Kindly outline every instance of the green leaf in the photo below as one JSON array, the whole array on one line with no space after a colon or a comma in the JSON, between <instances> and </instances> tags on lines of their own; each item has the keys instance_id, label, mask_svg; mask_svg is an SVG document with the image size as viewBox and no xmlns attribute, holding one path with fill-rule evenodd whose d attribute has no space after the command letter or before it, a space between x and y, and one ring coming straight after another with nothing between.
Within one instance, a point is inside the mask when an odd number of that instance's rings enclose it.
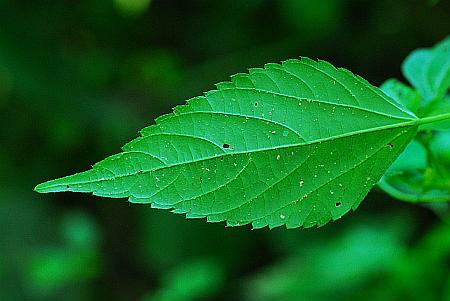
<instances>
[{"instance_id":1,"label":"green leaf","mask_svg":"<svg viewBox=\"0 0 450 301\"><path fill-rule=\"evenodd\" d=\"M142 301L178 301L201 300L214 296L224 284L225 273L224 269L215 259L203 258L185 262L181 265L178 265L174 270L164 273L163 286L158 290L154 290L142 299Z\"/></svg>"},{"instance_id":2,"label":"green leaf","mask_svg":"<svg viewBox=\"0 0 450 301\"><path fill-rule=\"evenodd\" d=\"M450 131L450 121L445 118L436 122L422 124L419 128L419 134L406 150L395 162L380 182L379 186L390 195L401 200L413 202L427 202L450 201L450 182L446 170L443 154L437 151L445 151L441 140L436 140L440 135ZM412 53L405 61L402 67L405 75L424 97L419 97L416 91L395 80L389 80L384 83L381 88L384 92L406 106L418 116L424 119L440 119L441 116L450 114L450 99L444 96L450 86L450 37L430 49L420 49Z\"/></svg>"},{"instance_id":3,"label":"green leaf","mask_svg":"<svg viewBox=\"0 0 450 301\"><path fill-rule=\"evenodd\" d=\"M405 242L408 231L404 230L405 224L413 228L413 225L405 212L392 211L385 217L373 215L369 218L356 221L342 231L337 227L331 230L333 234L318 243L309 238L296 234L301 238L296 240L296 244L289 244L290 252L283 258L266 267L248 282L246 291L252 292L250 300L274 300L281 301L304 300L312 301L343 300L360 300L362 295L373 296L367 290L378 290L385 285L389 275L395 266L396 262L406 251ZM380 235L380 223L389 230ZM374 277L383 277L383 282L374 281ZM376 298L370 300L390 300L390 298ZM320 233L315 233L314 239L319 237ZM345 295L345 298L336 297ZM309 245L305 249L305 244Z\"/></svg>"},{"instance_id":4,"label":"green leaf","mask_svg":"<svg viewBox=\"0 0 450 301\"><path fill-rule=\"evenodd\" d=\"M434 134L433 138L430 142L430 150L438 163L444 167L444 170L450 179L450 131L441 131ZM450 191L450 185L449 188Z\"/></svg>"},{"instance_id":5,"label":"green leaf","mask_svg":"<svg viewBox=\"0 0 450 301\"><path fill-rule=\"evenodd\" d=\"M427 133L425 138L418 136L423 142L421 143L416 140L412 141L383 177L379 184L380 188L393 197L404 201L413 202L445 202L450 201L450 136L448 131L438 131L440 132Z\"/></svg>"},{"instance_id":6,"label":"green leaf","mask_svg":"<svg viewBox=\"0 0 450 301\"><path fill-rule=\"evenodd\" d=\"M127 17L134 17L138 16L142 14L147 10L151 3L151 0L115 0L113 1L118 11L122 14Z\"/></svg>"},{"instance_id":7,"label":"green leaf","mask_svg":"<svg viewBox=\"0 0 450 301\"><path fill-rule=\"evenodd\" d=\"M419 92L427 103L437 98L442 98L450 87L450 37L448 37L436 45L432 48L419 49L412 52L405 60L402 66L403 73L410 82Z\"/></svg>"},{"instance_id":8,"label":"green leaf","mask_svg":"<svg viewBox=\"0 0 450 301\"><path fill-rule=\"evenodd\" d=\"M218 84L217 89L190 100L188 104L174 109L174 113L158 118L155 124L141 131L142 136L125 145L122 153L110 157L94 165L92 170L40 184L35 189L39 192L58 192L62 191L91 192L96 195L117 198L127 197L134 203L151 204L153 208L171 209L176 213L183 213L189 218L206 218L211 222L225 221L232 226L251 224L256 228L285 225L289 228L320 226L339 218L351 209L355 209L373 186L416 134L419 124L449 117L441 116L427 120L420 120L366 81L344 69L337 69L328 63L304 58L300 60L289 60L281 64L267 64L264 69L251 69L249 74L239 74L232 77L232 81Z\"/></svg>"},{"instance_id":9,"label":"green leaf","mask_svg":"<svg viewBox=\"0 0 450 301\"><path fill-rule=\"evenodd\" d=\"M417 114L421 105L422 100L420 95L414 90L408 86L399 81L395 79L388 79L379 87L384 93L392 98L396 101L404 106L414 113Z\"/></svg>"}]
</instances>

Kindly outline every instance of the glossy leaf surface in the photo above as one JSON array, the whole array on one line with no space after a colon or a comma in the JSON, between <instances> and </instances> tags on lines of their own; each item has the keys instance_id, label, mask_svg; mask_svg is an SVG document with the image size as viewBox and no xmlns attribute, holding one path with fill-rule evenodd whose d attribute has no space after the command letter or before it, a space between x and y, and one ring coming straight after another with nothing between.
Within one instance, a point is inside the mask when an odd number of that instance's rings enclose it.
<instances>
[{"instance_id":1,"label":"glossy leaf surface","mask_svg":"<svg viewBox=\"0 0 450 301\"><path fill-rule=\"evenodd\" d=\"M249 74L239 74L232 77L232 81L218 84L217 89L189 101L187 105L175 108L174 113L157 118L156 124L144 129L139 137L123 147L123 152L95 164L92 170L41 184L35 188L40 192L58 192L62 191L91 192L96 195L117 198L128 197L131 202L151 205L156 208L169 209L192 218L206 217L211 222L225 221L231 226L251 224L254 228L284 226L289 228L320 226L339 218L351 209L355 209L415 135L418 127L418 118L364 80L343 69L337 69L327 62L305 59L289 60L281 64L267 64L264 69L251 69Z\"/></svg>"}]
</instances>

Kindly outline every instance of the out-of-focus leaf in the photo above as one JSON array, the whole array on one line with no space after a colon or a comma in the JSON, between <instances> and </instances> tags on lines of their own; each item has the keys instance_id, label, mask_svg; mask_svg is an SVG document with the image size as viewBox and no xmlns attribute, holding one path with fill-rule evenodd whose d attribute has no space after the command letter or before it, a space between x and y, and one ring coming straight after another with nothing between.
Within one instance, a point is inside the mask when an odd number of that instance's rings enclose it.
<instances>
[{"instance_id":1,"label":"out-of-focus leaf","mask_svg":"<svg viewBox=\"0 0 450 301\"><path fill-rule=\"evenodd\" d=\"M431 153L432 153L435 166L438 171L444 179L448 184L447 187L450 191L450 131L441 131L435 133L433 139L431 140L429 145Z\"/></svg>"},{"instance_id":2,"label":"out-of-focus leaf","mask_svg":"<svg viewBox=\"0 0 450 301\"><path fill-rule=\"evenodd\" d=\"M92 170L41 184L36 187L37 192L59 192L63 191L90 192L100 196L119 198L128 197L131 202L151 205L156 208L171 209L176 213L183 213L192 218L206 218L211 222L225 221L232 226L252 224L254 228L285 226L289 228L321 226L341 217L351 209L356 209L365 196L415 135L420 121L416 116L361 78L344 69L338 69L325 61L301 60L289 60L281 64L267 64L264 69L251 69L249 74L238 74L231 81L218 84L217 89L189 101L188 105L177 107L172 114L157 118L157 124L142 130L142 136L127 144L120 153L95 164Z\"/></svg>"},{"instance_id":3,"label":"out-of-focus leaf","mask_svg":"<svg viewBox=\"0 0 450 301\"><path fill-rule=\"evenodd\" d=\"M30 256L26 263L25 270L27 289L35 294L47 297L68 286L72 286L92 279L96 277L100 270L100 260L98 250L98 241L99 239L96 227L91 218L83 212L71 212L67 214L62 222L61 229L64 244L60 246L50 246L42 247Z\"/></svg>"},{"instance_id":4,"label":"out-of-focus leaf","mask_svg":"<svg viewBox=\"0 0 450 301\"><path fill-rule=\"evenodd\" d=\"M151 3L151 0L114 0L114 3L118 11L123 15L127 17L134 17L138 16L142 14L147 10Z\"/></svg>"},{"instance_id":5,"label":"out-of-focus leaf","mask_svg":"<svg viewBox=\"0 0 450 301\"><path fill-rule=\"evenodd\" d=\"M412 52L405 60L402 66L402 69L405 76L423 97L426 103L436 99L442 98L450 87L450 37L449 37L437 44L432 48L419 49Z\"/></svg>"},{"instance_id":6,"label":"out-of-focus leaf","mask_svg":"<svg viewBox=\"0 0 450 301\"><path fill-rule=\"evenodd\" d=\"M268 269L260 272L255 278L250 280L247 289L247 300L268 301L275 300L280 301L303 300L313 301L334 300L358 300L359 291L367 293L367 288L378 285L377 278L384 279L396 262L402 255L405 249L404 235L402 223L409 223L401 216L397 215L394 222L387 222L388 226L379 228L380 221L374 221L363 224L355 224L344 232L339 233L325 243L318 245L311 244L307 249L301 248L298 254L287 259L276 263Z\"/></svg>"},{"instance_id":7,"label":"out-of-focus leaf","mask_svg":"<svg viewBox=\"0 0 450 301\"><path fill-rule=\"evenodd\" d=\"M95 248L98 246L100 239L97 227L94 223L92 219L88 217L85 213L79 212L73 211L75 212L69 212L65 217L61 225L63 237L64 237L65 241L69 247L80 248Z\"/></svg>"},{"instance_id":8,"label":"out-of-focus leaf","mask_svg":"<svg viewBox=\"0 0 450 301\"><path fill-rule=\"evenodd\" d=\"M448 137L447 132L439 132L432 135L427 147L416 140L412 141L405 150L391 167L378 184L380 188L393 197L404 201L415 202L441 202L450 201L450 177L445 162L445 156L448 155L449 148L447 139Z\"/></svg>"},{"instance_id":9,"label":"out-of-focus leaf","mask_svg":"<svg viewBox=\"0 0 450 301\"><path fill-rule=\"evenodd\" d=\"M410 144L405 152L400 156L382 179L379 184L382 189L393 197L406 201L419 202L450 201L450 178L448 177L446 153L448 152L446 139L450 138L445 134L450 132L450 123L447 119L439 122L424 124L419 127L420 135ZM429 118L444 114L450 114L450 99L444 96L450 86L450 37L430 49L421 49L414 52L406 59L402 67L405 75L424 97L420 97L416 91L396 80L389 80L384 83L381 88L384 92L409 108L420 117Z\"/></svg>"},{"instance_id":10,"label":"out-of-focus leaf","mask_svg":"<svg viewBox=\"0 0 450 301\"><path fill-rule=\"evenodd\" d=\"M417 114L420 106L421 106L421 96L414 90L410 87L395 79L389 79L383 83L380 87L381 90L389 96L409 109L413 113Z\"/></svg>"},{"instance_id":11,"label":"out-of-focus leaf","mask_svg":"<svg viewBox=\"0 0 450 301\"><path fill-rule=\"evenodd\" d=\"M429 144L429 149L416 140L413 140L390 168L379 183L378 186L393 197L401 200L413 202L429 202L450 201L450 180L445 162L449 162L446 158L449 152L448 137L447 132L439 132L432 135ZM431 154L428 152L431 148Z\"/></svg>"},{"instance_id":12,"label":"out-of-focus leaf","mask_svg":"<svg viewBox=\"0 0 450 301\"><path fill-rule=\"evenodd\" d=\"M92 279L98 274L99 269L97 253L92 250L78 250L59 248L50 248L48 249L42 249L34 254L29 261L25 272L27 284L27 289L37 295L46 296L53 294L58 290L66 286Z\"/></svg>"},{"instance_id":13,"label":"out-of-focus leaf","mask_svg":"<svg viewBox=\"0 0 450 301\"><path fill-rule=\"evenodd\" d=\"M224 283L225 273L224 269L215 260L206 258L201 259L189 262L184 262L171 271L167 272L164 276L161 289L155 293L150 293L141 300L145 301L183 301L198 300L213 296L221 288Z\"/></svg>"}]
</instances>

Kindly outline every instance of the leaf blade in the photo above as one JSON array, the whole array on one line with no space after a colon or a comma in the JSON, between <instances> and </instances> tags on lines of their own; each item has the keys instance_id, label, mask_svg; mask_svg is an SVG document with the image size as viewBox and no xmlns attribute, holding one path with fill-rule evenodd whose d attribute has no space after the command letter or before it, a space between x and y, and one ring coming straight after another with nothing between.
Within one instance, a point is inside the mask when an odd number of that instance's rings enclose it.
<instances>
[{"instance_id":1,"label":"leaf blade","mask_svg":"<svg viewBox=\"0 0 450 301\"><path fill-rule=\"evenodd\" d=\"M156 124L141 131L142 137L137 138L123 147L124 152L110 157L94 165L91 171L47 182L35 187L38 192L74 191L91 192L99 196L126 197L137 203L151 203L153 207L171 209L176 213L183 213L190 217L206 217L210 221L226 221L230 226L252 223L255 228L265 226L274 227L284 224L289 227L322 225L341 216L352 208L356 208L370 189L412 138L417 130L417 117L362 79L343 69L337 69L327 62L305 59L290 60L280 64L267 64L264 69L251 69L249 74L240 74L232 77L231 82L218 84L217 89L188 101L188 105L176 107L174 113L158 118ZM357 172L363 175L356 188L350 189L351 180ZM376 168L368 169L367 161L373 163L372 156L378 157L381 152L388 158L374 160ZM370 139L369 148L358 153L354 150L355 145L364 148ZM348 174L345 184L332 181ZM293 215L295 209L304 213ZM353 197L342 192L347 189Z\"/></svg>"},{"instance_id":2,"label":"leaf blade","mask_svg":"<svg viewBox=\"0 0 450 301\"><path fill-rule=\"evenodd\" d=\"M419 92L427 103L435 99L438 99L443 97L450 87L450 37L448 37L433 47L420 49L413 51L405 60L402 65L402 72L408 80Z\"/></svg>"}]
</instances>

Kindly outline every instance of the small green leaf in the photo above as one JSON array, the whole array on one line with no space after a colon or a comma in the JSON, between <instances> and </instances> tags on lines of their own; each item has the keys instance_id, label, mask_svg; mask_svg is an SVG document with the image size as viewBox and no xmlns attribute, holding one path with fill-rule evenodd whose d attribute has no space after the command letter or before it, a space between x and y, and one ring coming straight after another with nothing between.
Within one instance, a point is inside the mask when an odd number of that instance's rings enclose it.
<instances>
[{"instance_id":1,"label":"small green leaf","mask_svg":"<svg viewBox=\"0 0 450 301\"><path fill-rule=\"evenodd\" d=\"M142 301L179 301L202 300L215 295L224 284L225 270L215 259L203 258L185 262L181 265L178 265L174 270L164 273L164 278L162 282L162 287L158 290L154 290L142 299Z\"/></svg>"},{"instance_id":2,"label":"small green leaf","mask_svg":"<svg viewBox=\"0 0 450 301\"><path fill-rule=\"evenodd\" d=\"M114 3L118 11L122 14L127 17L134 17L138 16L142 14L147 10L151 3L151 0L114 0Z\"/></svg>"},{"instance_id":3,"label":"small green leaf","mask_svg":"<svg viewBox=\"0 0 450 301\"><path fill-rule=\"evenodd\" d=\"M132 203L151 204L153 208L170 209L175 213L183 213L189 218L206 218L211 222L225 221L232 226L251 224L256 228L285 225L289 228L320 226L339 218L351 209L356 209L365 196L415 135L420 124L450 117L441 116L421 120L364 80L344 69L337 69L327 62L305 59L289 60L281 64L267 64L264 69L251 69L249 74L239 74L232 77L232 81L218 84L217 89L190 100L187 105L176 107L174 113L157 118L156 124L141 131L142 136L125 145L122 152L95 164L92 170L40 184L35 189L39 192L58 192L63 191L90 192L99 196L118 198L127 197Z\"/></svg>"},{"instance_id":4,"label":"small green leaf","mask_svg":"<svg viewBox=\"0 0 450 301\"><path fill-rule=\"evenodd\" d=\"M411 202L445 202L450 201L450 132L446 131L438 131L440 132L427 133L427 138L422 139L426 146L416 140L412 141L405 150L389 169L380 182L379 185L385 192L398 199ZM417 138L421 138L422 135Z\"/></svg>"},{"instance_id":5,"label":"small green leaf","mask_svg":"<svg viewBox=\"0 0 450 301\"><path fill-rule=\"evenodd\" d=\"M402 66L403 73L410 82L419 92L427 103L437 98L442 98L450 87L450 36L436 45L432 48L419 49L412 52L405 60Z\"/></svg>"},{"instance_id":6,"label":"small green leaf","mask_svg":"<svg viewBox=\"0 0 450 301\"><path fill-rule=\"evenodd\" d=\"M424 97L417 97L417 92L395 80L389 80L382 85L381 89L400 103L405 105L424 120L435 120L436 122L422 124L419 128L419 134L406 150L395 162L380 182L379 186L390 195L401 200L415 202L427 202L450 201L450 179L446 165L446 151L445 138L450 129L450 121L442 116L450 115L450 99L444 96L450 86L450 37L430 49L420 49L412 53L405 61L403 65L403 71L405 75Z\"/></svg>"},{"instance_id":7,"label":"small green leaf","mask_svg":"<svg viewBox=\"0 0 450 301\"><path fill-rule=\"evenodd\" d=\"M441 164L446 167L445 169L450 177L450 131L442 131L435 133L433 138L430 142L430 149L434 156L437 162Z\"/></svg>"},{"instance_id":8,"label":"small green leaf","mask_svg":"<svg viewBox=\"0 0 450 301\"><path fill-rule=\"evenodd\" d=\"M379 87L384 93L392 98L396 101L404 106L414 113L417 114L421 104L421 96L414 90L408 86L399 81L395 79L388 79Z\"/></svg>"}]
</instances>

